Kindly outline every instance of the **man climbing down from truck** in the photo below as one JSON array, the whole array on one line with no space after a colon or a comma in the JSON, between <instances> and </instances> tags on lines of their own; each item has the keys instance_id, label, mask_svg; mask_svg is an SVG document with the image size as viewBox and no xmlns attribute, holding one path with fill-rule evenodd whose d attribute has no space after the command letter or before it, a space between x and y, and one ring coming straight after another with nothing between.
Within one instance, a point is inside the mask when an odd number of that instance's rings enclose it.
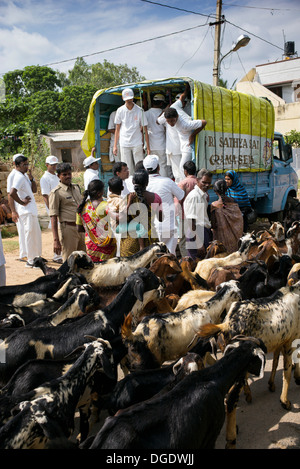
<instances>
[{"instance_id":1,"label":"man climbing down from truck","mask_svg":"<svg viewBox=\"0 0 300 469\"><path fill-rule=\"evenodd\" d=\"M178 182L185 177L184 172L183 166L186 161L192 160L192 145L194 142L196 135L206 126L207 122L206 120L193 120L187 117L188 118L183 117L181 113L179 114L175 108L169 107L157 120L159 124L163 124L166 122L167 126L173 127L177 130L180 142L181 150L181 159L179 164L172 164L172 170L175 177L175 181Z\"/></svg>"}]
</instances>

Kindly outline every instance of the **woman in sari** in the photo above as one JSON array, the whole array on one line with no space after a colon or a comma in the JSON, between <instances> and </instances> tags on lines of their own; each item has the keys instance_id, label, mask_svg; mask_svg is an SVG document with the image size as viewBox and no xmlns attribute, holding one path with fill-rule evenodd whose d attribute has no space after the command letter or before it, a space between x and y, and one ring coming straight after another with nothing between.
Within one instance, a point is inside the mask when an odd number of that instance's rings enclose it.
<instances>
[{"instance_id":1,"label":"woman in sari","mask_svg":"<svg viewBox=\"0 0 300 469\"><path fill-rule=\"evenodd\" d=\"M218 200L212 203L210 209L211 223L213 235L213 240L218 240L223 244L228 254L235 252L238 248L238 243L243 233L243 216L238 204L230 197L226 196L227 186L225 180L217 180L215 183L213 188L218 197Z\"/></svg>"},{"instance_id":2,"label":"woman in sari","mask_svg":"<svg viewBox=\"0 0 300 469\"><path fill-rule=\"evenodd\" d=\"M111 258L115 256L116 252L116 241L112 234L108 229L108 224L106 218L107 201L103 200L104 185L102 181L98 180L94 180L89 183L87 190L84 193L82 203L78 206L76 222L78 231L85 232L85 241L87 253L94 263L98 263Z\"/></svg>"},{"instance_id":3,"label":"woman in sari","mask_svg":"<svg viewBox=\"0 0 300 469\"><path fill-rule=\"evenodd\" d=\"M132 180L135 192L129 194L128 198L126 222L118 224L119 231L122 235L120 246L120 254L125 257L130 256L157 241L158 240L153 222L156 215L161 222L162 220L162 201L159 195L155 193L146 190L149 179L148 173L144 168L135 172Z\"/></svg>"},{"instance_id":4,"label":"woman in sari","mask_svg":"<svg viewBox=\"0 0 300 469\"><path fill-rule=\"evenodd\" d=\"M234 170L231 170L226 172L225 176L225 180L227 185L227 189L226 194L233 199L238 205L243 215L244 225L244 232L247 232L248 226L247 218L247 214L251 211L252 207L249 198L248 194L244 186L239 182L239 178Z\"/></svg>"}]
</instances>

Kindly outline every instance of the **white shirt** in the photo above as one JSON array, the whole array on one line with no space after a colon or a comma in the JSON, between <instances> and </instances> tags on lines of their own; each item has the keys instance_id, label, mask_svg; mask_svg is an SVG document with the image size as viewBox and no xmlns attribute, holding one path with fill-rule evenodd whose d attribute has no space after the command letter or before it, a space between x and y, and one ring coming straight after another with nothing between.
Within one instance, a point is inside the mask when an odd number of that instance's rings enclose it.
<instances>
[{"instance_id":1,"label":"white shirt","mask_svg":"<svg viewBox=\"0 0 300 469\"><path fill-rule=\"evenodd\" d=\"M176 211L174 201L175 196L179 201L185 196L185 192L171 179L167 177L163 177L158 174L149 174L149 182L147 188L148 191L156 193L162 198L163 222L159 222L155 217L155 226L158 232L167 234L171 231L175 229L175 213Z\"/></svg>"},{"instance_id":2,"label":"white shirt","mask_svg":"<svg viewBox=\"0 0 300 469\"><path fill-rule=\"evenodd\" d=\"M87 168L84 173L84 189L87 190L89 184L92 180L99 179L99 173L98 169L95 170L91 168Z\"/></svg>"},{"instance_id":3,"label":"white shirt","mask_svg":"<svg viewBox=\"0 0 300 469\"><path fill-rule=\"evenodd\" d=\"M21 205L16 202L14 203L18 208L17 214L22 215L30 214L38 216L38 211L34 196L32 189L31 183L27 174L24 174L17 170L13 178L12 187L17 190L18 195L21 200L25 199L28 195L32 200L25 206Z\"/></svg>"},{"instance_id":4,"label":"white shirt","mask_svg":"<svg viewBox=\"0 0 300 469\"><path fill-rule=\"evenodd\" d=\"M205 226L203 227L210 228L211 226L207 212L208 203L207 198L207 194L200 189L196 184L194 188L187 196L184 202L184 214L187 219L193 219L196 221L196 225Z\"/></svg>"},{"instance_id":5,"label":"white shirt","mask_svg":"<svg viewBox=\"0 0 300 469\"><path fill-rule=\"evenodd\" d=\"M108 126L108 131L111 130L115 129L115 122L116 111L114 111L110 114ZM113 133L111 133L110 141L110 145L113 146L115 138L115 134Z\"/></svg>"},{"instance_id":6,"label":"white shirt","mask_svg":"<svg viewBox=\"0 0 300 469\"><path fill-rule=\"evenodd\" d=\"M7 178L7 193L9 193L12 187L12 184L14 176L16 173L16 169L14 168L9 174Z\"/></svg>"},{"instance_id":7,"label":"white shirt","mask_svg":"<svg viewBox=\"0 0 300 469\"><path fill-rule=\"evenodd\" d=\"M166 152L167 154L178 155L181 153L180 142L178 133L176 128L171 126L167 124L167 123L163 113L157 120L160 125L165 128L166 134Z\"/></svg>"},{"instance_id":8,"label":"white shirt","mask_svg":"<svg viewBox=\"0 0 300 469\"><path fill-rule=\"evenodd\" d=\"M156 123L157 119L162 112L161 108L150 108L145 114L147 118L148 124L147 128L148 132L151 151L159 150L166 151L166 130L164 126Z\"/></svg>"},{"instance_id":9,"label":"white shirt","mask_svg":"<svg viewBox=\"0 0 300 469\"><path fill-rule=\"evenodd\" d=\"M159 117L158 122L162 124L166 123L167 135L172 128L172 134L177 131L178 136L180 144L180 153L185 152L192 152L192 148L189 144L189 138L192 132L202 126L202 120L193 120L189 118L189 116L186 117L181 114L183 113L178 113L178 118L176 123L173 127L168 124L164 116Z\"/></svg>"},{"instance_id":10,"label":"white shirt","mask_svg":"<svg viewBox=\"0 0 300 469\"><path fill-rule=\"evenodd\" d=\"M148 122L144 112L141 108L134 103L133 107L130 111L125 104L117 109L116 114L115 120L115 124L121 124L120 129L120 133L119 142L121 147L134 147L139 146L143 144L141 126L147 126Z\"/></svg>"},{"instance_id":11,"label":"white shirt","mask_svg":"<svg viewBox=\"0 0 300 469\"><path fill-rule=\"evenodd\" d=\"M42 195L49 195L52 189L53 189L58 185L60 181L58 176L55 174L50 173L49 171L45 171L43 175L40 180L40 184L41 190Z\"/></svg>"}]
</instances>

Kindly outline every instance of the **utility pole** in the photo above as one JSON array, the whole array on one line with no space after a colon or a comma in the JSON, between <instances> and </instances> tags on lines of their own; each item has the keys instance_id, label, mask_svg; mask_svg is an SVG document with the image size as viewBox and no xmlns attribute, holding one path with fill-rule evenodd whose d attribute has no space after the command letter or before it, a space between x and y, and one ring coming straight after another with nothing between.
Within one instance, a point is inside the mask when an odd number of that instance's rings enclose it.
<instances>
[{"instance_id":1,"label":"utility pole","mask_svg":"<svg viewBox=\"0 0 300 469\"><path fill-rule=\"evenodd\" d=\"M220 62L219 64L220 52L220 44L221 28L221 24L225 21L221 21L222 19L222 0L217 0L216 13L215 32L214 53L213 79L213 84L214 86L218 86L219 82L219 68Z\"/></svg>"}]
</instances>

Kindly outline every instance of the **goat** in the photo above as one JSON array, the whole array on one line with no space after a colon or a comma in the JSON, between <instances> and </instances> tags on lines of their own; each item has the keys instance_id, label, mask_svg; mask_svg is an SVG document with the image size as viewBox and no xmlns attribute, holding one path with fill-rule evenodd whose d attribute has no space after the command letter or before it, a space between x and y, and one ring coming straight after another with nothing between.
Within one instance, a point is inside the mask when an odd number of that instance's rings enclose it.
<instances>
[{"instance_id":1,"label":"goat","mask_svg":"<svg viewBox=\"0 0 300 469\"><path fill-rule=\"evenodd\" d=\"M238 301L231 306L222 324L208 324L200 326L199 333L199 337L209 337L221 334L225 345L234 335L250 335L262 340L266 347L268 353L274 352L274 357L271 375L268 383L270 391L274 391L274 381L278 360L279 353L282 352L284 360L283 383L280 401L283 407L288 410L291 408L291 403L288 399L288 390L291 376L292 364L292 342L299 337L300 323L299 296L300 292L300 281L294 285L289 287L283 287L269 297L251 300ZM299 371L296 367L295 376L297 380L300 376Z\"/></svg>"},{"instance_id":2,"label":"goat","mask_svg":"<svg viewBox=\"0 0 300 469\"><path fill-rule=\"evenodd\" d=\"M27 360L37 358L59 359L64 357L78 346L82 345L85 335L100 337L107 340L117 339L125 316L131 311L135 312L141 309L141 305L155 298L163 293L162 281L147 269L141 268L136 270L127 280L119 294L112 303L102 310L89 313L71 323L56 327L44 327L40 328L30 327L22 328L9 336L0 345L0 355L5 358L5 363L0 363L0 382L5 383L19 366ZM121 348L121 356L125 351L120 339L120 347L116 345L116 355Z\"/></svg>"},{"instance_id":3,"label":"goat","mask_svg":"<svg viewBox=\"0 0 300 469\"><path fill-rule=\"evenodd\" d=\"M75 318L84 314L91 308L95 309L99 301L99 298L96 292L90 285L86 284L75 288L71 293L71 295L67 301L56 311L46 316L40 317L31 322L29 326L23 326L26 327L54 327L70 318ZM9 336L11 334L18 328L7 328L1 329L0 327L0 336L2 339Z\"/></svg>"},{"instance_id":4,"label":"goat","mask_svg":"<svg viewBox=\"0 0 300 469\"><path fill-rule=\"evenodd\" d=\"M182 311L173 312L161 315L158 314L146 317L139 323L136 329L132 332L131 325L131 315L128 315L121 329L123 338L128 351L129 368L133 370L139 369L152 368L159 366L167 360L173 360L186 354L190 345L194 339L197 329L207 321L212 322L218 321L224 309L228 308L232 302L241 299L240 292L235 281L231 281L221 287L219 291L209 300L199 307L194 305Z\"/></svg>"},{"instance_id":5,"label":"goat","mask_svg":"<svg viewBox=\"0 0 300 469\"><path fill-rule=\"evenodd\" d=\"M41 269L45 276L46 275L54 273L58 270L54 268L46 265L47 261L45 258L41 257L35 257L33 260L33 266L41 268Z\"/></svg>"},{"instance_id":6,"label":"goat","mask_svg":"<svg viewBox=\"0 0 300 469\"><path fill-rule=\"evenodd\" d=\"M91 444L89 449L164 449L181 450L213 449L217 438L225 421L225 409L224 400L227 393L236 381L241 381L248 372L261 377L265 363L265 347L250 338L240 342L238 347L225 350L224 356L212 366L193 372L187 376L170 391L165 394L156 396L144 402L136 404L112 417L108 417Z\"/></svg>"},{"instance_id":7,"label":"goat","mask_svg":"<svg viewBox=\"0 0 300 469\"><path fill-rule=\"evenodd\" d=\"M6 324L8 326L9 321L6 319L11 315L19 315L26 325L38 318L52 313L55 311L67 300L70 293L75 287L85 282L85 278L82 276L73 274L63 281L58 290L51 298L46 298L34 302L25 306L18 306L10 304L0 304L0 325Z\"/></svg>"},{"instance_id":8,"label":"goat","mask_svg":"<svg viewBox=\"0 0 300 469\"><path fill-rule=\"evenodd\" d=\"M300 263L295 263L292 267L288 275L287 279L287 283L289 286L293 285L299 281L300 279Z\"/></svg>"},{"instance_id":9,"label":"goat","mask_svg":"<svg viewBox=\"0 0 300 469\"><path fill-rule=\"evenodd\" d=\"M126 376L118 382L109 396L105 400L103 408L109 409L110 416L114 414L121 409L124 409L132 405L150 398L161 391L166 387L174 386L187 375L193 371L199 370L204 367L204 363L202 359L198 354L193 353L189 353L175 362L154 370L144 370L133 372Z\"/></svg>"},{"instance_id":10,"label":"goat","mask_svg":"<svg viewBox=\"0 0 300 469\"><path fill-rule=\"evenodd\" d=\"M207 259L213 257L226 257L228 254L225 247L220 241L216 240L215 240L211 242L207 248L206 253L205 259Z\"/></svg>"},{"instance_id":11,"label":"goat","mask_svg":"<svg viewBox=\"0 0 300 469\"><path fill-rule=\"evenodd\" d=\"M136 269L149 266L159 255L168 252L165 243L157 242L145 248L132 256L126 257L116 257L102 262L98 265L94 265L92 269L84 269L78 268L78 257L88 256L84 252L78 251L73 252L68 258L68 262L71 272L77 271L78 272L85 276L87 282L92 284L96 287L94 288L108 286L117 286L122 284L126 281L127 277L133 273Z\"/></svg>"},{"instance_id":12,"label":"goat","mask_svg":"<svg viewBox=\"0 0 300 469\"><path fill-rule=\"evenodd\" d=\"M71 275L60 273L58 269L56 273L55 273L40 277L33 281L25 284L20 285L4 286L0 287L0 304L8 304L16 306L27 306L35 302L49 298L53 298L62 285ZM79 279L80 276L76 275ZM85 279L85 283L87 283Z\"/></svg>"},{"instance_id":13,"label":"goat","mask_svg":"<svg viewBox=\"0 0 300 469\"><path fill-rule=\"evenodd\" d=\"M179 299L174 311L181 311L195 304L199 306L211 299L215 294L215 292L213 291L201 290L190 290L190 291L181 296L181 298Z\"/></svg>"},{"instance_id":14,"label":"goat","mask_svg":"<svg viewBox=\"0 0 300 469\"><path fill-rule=\"evenodd\" d=\"M224 266L228 266L237 265L246 260L248 256L250 249L253 244L257 244L256 237L252 234L248 233L240 239L240 245L239 250L225 257L221 258L214 258L204 259L198 262L194 272L191 272L188 274L191 282L191 287L196 289L195 282L198 283L196 275L200 276L202 280L207 281L208 278L212 269L217 267Z\"/></svg>"},{"instance_id":15,"label":"goat","mask_svg":"<svg viewBox=\"0 0 300 469\"><path fill-rule=\"evenodd\" d=\"M111 348L108 342L101 340L84 345L85 350L67 372L61 377L45 383L28 394L25 401L18 403L19 412L14 408L15 415L0 429L0 449L7 449L40 449L44 447L47 441L60 437L68 437L72 434L74 427L74 413L80 399L83 395L95 371L101 368L110 376L114 376L114 371Z\"/></svg>"},{"instance_id":16,"label":"goat","mask_svg":"<svg viewBox=\"0 0 300 469\"><path fill-rule=\"evenodd\" d=\"M291 271L292 267L292 259L287 255L282 255L279 260L274 264L272 268L269 272L267 277L265 281L258 282L256 286L256 298L269 296L274 293L279 289L287 284L288 276Z\"/></svg>"}]
</instances>

